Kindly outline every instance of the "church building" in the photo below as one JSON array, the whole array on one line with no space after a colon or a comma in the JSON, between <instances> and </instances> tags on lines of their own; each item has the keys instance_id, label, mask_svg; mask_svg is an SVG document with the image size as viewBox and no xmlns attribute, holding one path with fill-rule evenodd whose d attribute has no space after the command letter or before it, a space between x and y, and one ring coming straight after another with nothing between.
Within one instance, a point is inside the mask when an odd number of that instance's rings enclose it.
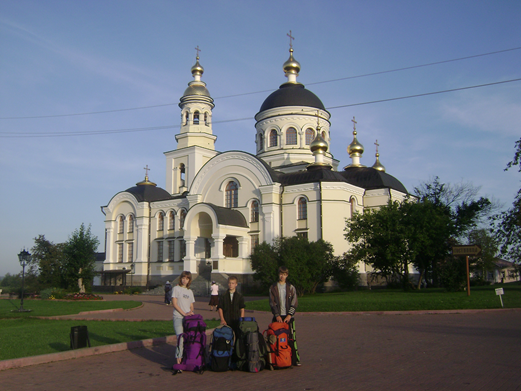
<instances>
[{"instance_id":1,"label":"church building","mask_svg":"<svg viewBox=\"0 0 521 391\"><path fill-rule=\"evenodd\" d=\"M152 286L175 280L183 270L192 271L203 292L208 281L215 280L224 285L228 275L236 275L243 286L251 283L253 273L249 257L254 247L261 242L272 243L277 237L302 236L311 241L322 239L332 244L336 255L341 255L350 248L344 237L345 222L355 213L385 205L390 200L403 200L408 193L400 181L385 172L377 151L375 165L367 167L360 163L364 149L357 139L356 122L353 117L353 142L346 148L352 163L339 170L339 163L327 149L332 141L330 115L319 98L297 81L301 66L290 49L289 59L282 65L287 81L265 99L255 117L256 154L239 151L218 152L215 148L216 137L212 125L213 100L202 77L204 70L197 56L195 65L191 69L193 79L179 100L181 126L176 138L177 148L166 152L166 184L163 190L146 177L134 186L116 194L102 210L105 215L106 249L101 285ZM367 266L360 262L359 270L364 283Z\"/></svg>"}]
</instances>

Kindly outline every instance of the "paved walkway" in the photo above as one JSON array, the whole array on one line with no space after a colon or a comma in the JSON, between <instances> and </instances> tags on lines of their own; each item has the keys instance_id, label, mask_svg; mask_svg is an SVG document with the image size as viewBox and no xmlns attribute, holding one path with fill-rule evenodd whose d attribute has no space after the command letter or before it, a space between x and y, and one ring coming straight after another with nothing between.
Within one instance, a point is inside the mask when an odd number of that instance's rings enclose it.
<instances>
[{"instance_id":1,"label":"paved walkway","mask_svg":"<svg viewBox=\"0 0 521 391\"><path fill-rule=\"evenodd\" d=\"M173 362L175 346L170 343L100 355L7 370L0 372L0 390L83 390L120 388L128 390L187 388L191 390L221 390L229 389L272 390L282 384L289 390L468 390L521 390L521 310L499 310L495 311L463 311L456 313L350 314L297 314L297 330L303 367L276 371L263 371L257 374L238 372L215 373L207 371L202 375L188 373L172 376L170 369ZM145 301L142 308L130 311L108 312L75 317L94 319L171 319L172 308L162 305L161 297L137 296L138 300ZM216 316L207 309L207 299L196 303L196 310L208 319ZM265 329L271 317L268 313L254 312L260 327ZM129 300L128 296L116 296L113 300Z\"/></svg>"}]
</instances>

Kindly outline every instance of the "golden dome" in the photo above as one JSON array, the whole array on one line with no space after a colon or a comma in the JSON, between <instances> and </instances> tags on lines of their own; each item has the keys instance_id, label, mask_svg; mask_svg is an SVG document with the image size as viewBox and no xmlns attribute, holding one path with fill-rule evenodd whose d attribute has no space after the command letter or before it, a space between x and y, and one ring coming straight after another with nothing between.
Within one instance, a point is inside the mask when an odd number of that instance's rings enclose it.
<instances>
[{"instance_id":1,"label":"golden dome","mask_svg":"<svg viewBox=\"0 0 521 391\"><path fill-rule=\"evenodd\" d=\"M291 74L298 75L299 71L300 71L301 67L298 61L295 60L293 56L293 50L291 47L290 52L290 56L288 60L283 64L283 69L286 75Z\"/></svg>"},{"instance_id":2,"label":"golden dome","mask_svg":"<svg viewBox=\"0 0 521 391\"><path fill-rule=\"evenodd\" d=\"M385 167L380 163L379 158L379 153L376 153L376 160L373 166L371 167L374 168L376 170L383 172L385 172Z\"/></svg>"},{"instance_id":3,"label":"golden dome","mask_svg":"<svg viewBox=\"0 0 521 391\"><path fill-rule=\"evenodd\" d=\"M191 72L194 77L196 76L200 76L204 73L204 69L200 64L198 60L199 60L199 56L196 57L196 62L191 69Z\"/></svg>"},{"instance_id":4,"label":"golden dome","mask_svg":"<svg viewBox=\"0 0 521 391\"><path fill-rule=\"evenodd\" d=\"M147 185L152 186L157 186L157 184L150 181L148 175L146 175L144 181L136 183L137 186Z\"/></svg>"},{"instance_id":5,"label":"golden dome","mask_svg":"<svg viewBox=\"0 0 521 391\"><path fill-rule=\"evenodd\" d=\"M364 150L364 149L363 145L358 142L356 137L357 133L356 130L352 132L354 137L352 143L348 146L347 151L350 157L351 156L357 153L359 157L363 154Z\"/></svg>"},{"instance_id":6,"label":"golden dome","mask_svg":"<svg viewBox=\"0 0 521 391\"><path fill-rule=\"evenodd\" d=\"M328 149L328 144L322 137L319 132L319 130L317 127L317 135L310 145L310 149L312 153L316 153L314 152L317 151L317 153L325 153Z\"/></svg>"}]
</instances>

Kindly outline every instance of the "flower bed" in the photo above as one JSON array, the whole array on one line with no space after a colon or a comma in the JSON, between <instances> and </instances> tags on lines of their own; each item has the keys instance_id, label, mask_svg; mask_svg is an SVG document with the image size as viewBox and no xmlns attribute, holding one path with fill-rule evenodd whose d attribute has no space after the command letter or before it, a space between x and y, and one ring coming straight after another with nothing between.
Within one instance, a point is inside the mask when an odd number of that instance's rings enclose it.
<instances>
[{"instance_id":1,"label":"flower bed","mask_svg":"<svg viewBox=\"0 0 521 391\"><path fill-rule=\"evenodd\" d=\"M103 300L103 297L101 296L89 293L73 293L65 295L64 299L67 300Z\"/></svg>"}]
</instances>

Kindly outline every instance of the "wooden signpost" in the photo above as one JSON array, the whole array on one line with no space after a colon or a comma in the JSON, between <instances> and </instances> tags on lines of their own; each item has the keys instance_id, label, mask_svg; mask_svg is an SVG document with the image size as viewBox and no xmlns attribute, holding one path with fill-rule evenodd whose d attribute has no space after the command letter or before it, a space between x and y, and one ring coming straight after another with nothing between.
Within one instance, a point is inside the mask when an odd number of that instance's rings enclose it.
<instances>
[{"instance_id":1,"label":"wooden signpost","mask_svg":"<svg viewBox=\"0 0 521 391\"><path fill-rule=\"evenodd\" d=\"M461 245L452 247L452 252L454 256L466 256L467 285L467 296L470 296L470 280L469 259L469 255L476 256L481 253L481 247L478 245Z\"/></svg>"}]
</instances>

